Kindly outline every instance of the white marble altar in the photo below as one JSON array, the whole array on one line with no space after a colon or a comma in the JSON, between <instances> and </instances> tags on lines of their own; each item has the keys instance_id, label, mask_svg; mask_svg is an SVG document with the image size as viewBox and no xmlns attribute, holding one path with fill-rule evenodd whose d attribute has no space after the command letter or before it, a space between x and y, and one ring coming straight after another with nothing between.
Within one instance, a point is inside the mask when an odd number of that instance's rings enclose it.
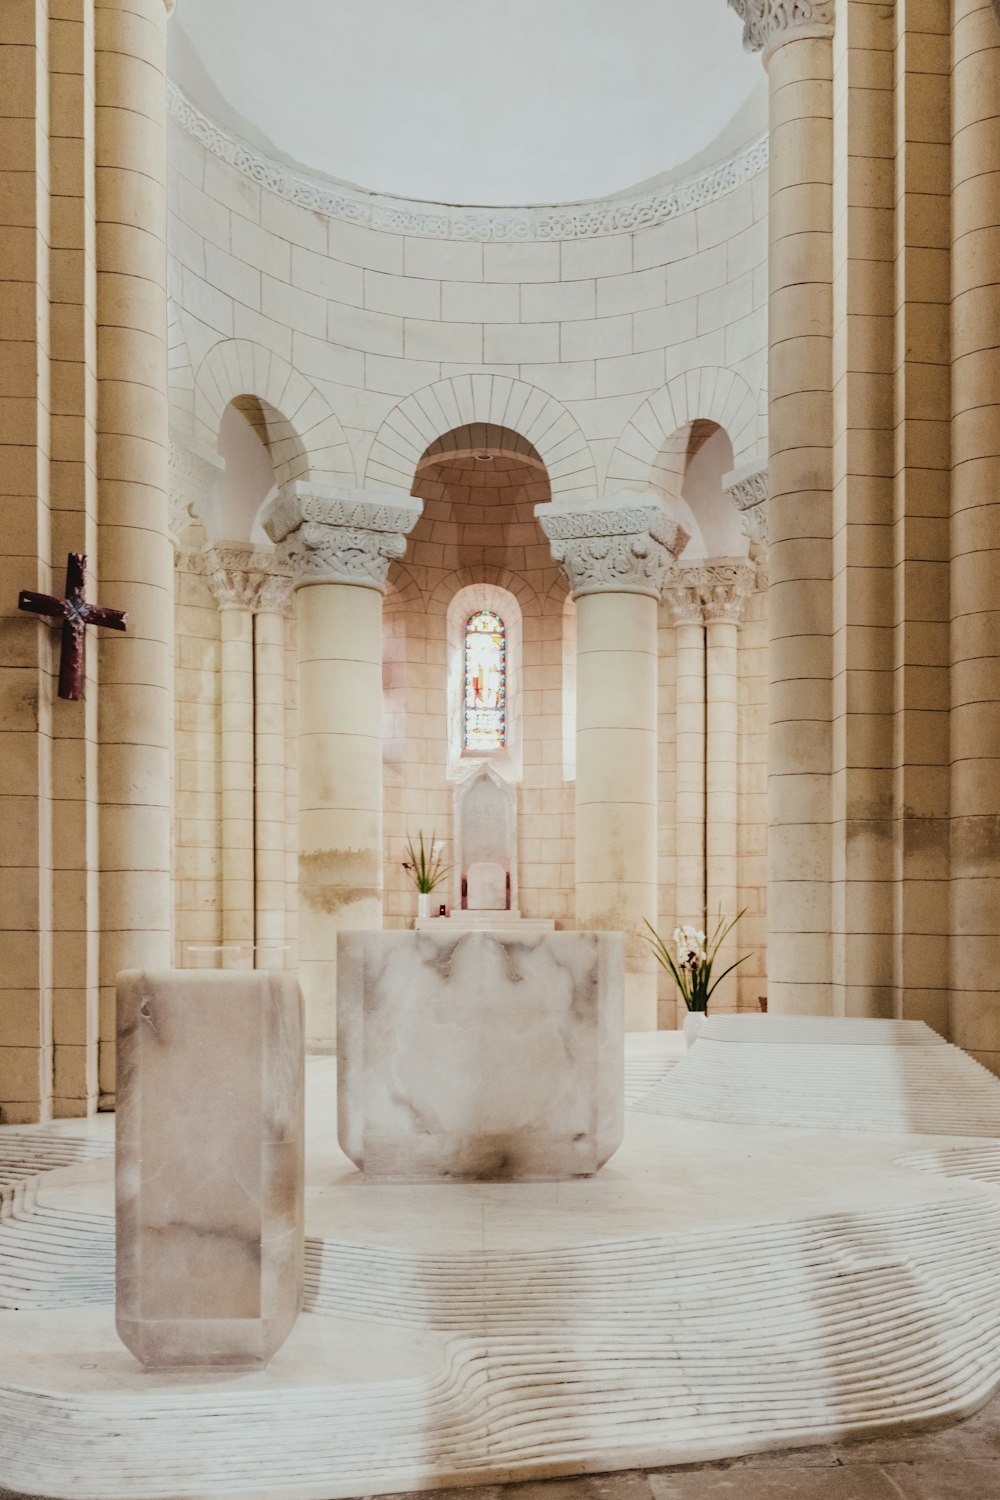
<instances>
[{"instance_id":1,"label":"white marble altar","mask_svg":"<svg viewBox=\"0 0 1000 1500\"><path fill-rule=\"evenodd\" d=\"M344 933L338 945L338 1134L343 1151L370 1177L410 1180L558 1180L592 1175L620 1145L623 1127L623 939L618 933L422 932Z\"/></svg>"},{"instance_id":2,"label":"white marble altar","mask_svg":"<svg viewBox=\"0 0 1000 1500\"><path fill-rule=\"evenodd\" d=\"M118 1041L116 1202L117 1224L117 1329L122 1341L145 1367L259 1367L266 1364L290 1333L301 1304L303 1277L303 1220L304 1060L302 998L295 976L281 972L178 971L121 973L118 982Z\"/></svg>"}]
</instances>

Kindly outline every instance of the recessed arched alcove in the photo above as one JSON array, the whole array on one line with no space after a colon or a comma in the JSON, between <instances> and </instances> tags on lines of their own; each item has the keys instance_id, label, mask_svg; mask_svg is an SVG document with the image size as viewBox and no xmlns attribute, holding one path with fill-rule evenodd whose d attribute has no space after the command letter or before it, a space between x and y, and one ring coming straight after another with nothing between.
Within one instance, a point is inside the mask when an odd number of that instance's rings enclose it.
<instances>
[{"instance_id":1,"label":"recessed arched alcove","mask_svg":"<svg viewBox=\"0 0 1000 1500\"><path fill-rule=\"evenodd\" d=\"M516 790L522 867L515 873L522 913L570 924L573 904L573 787L566 779L562 758L564 581L533 511L552 497L547 466L535 445L516 430L492 423L472 422L446 431L429 442L415 463L411 488L424 507L410 538L406 559L392 568L386 622L385 704L389 731L385 747L386 915L389 925L406 925L413 915L414 899L401 868L407 838L423 831L452 846L455 784L483 761ZM476 611L492 611L503 625L505 660L505 730L503 743L489 749L463 742L466 706L466 629Z\"/></svg>"},{"instance_id":2,"label":"recessed arched alcove","mask_svg":"<svg viewBox=\"0 0 1000 1500\"><path fill-rule=\"evenodd\" d=\"M703 418L696 418L680 426L665 442L658 457L657 473L675 516L690 538L683 554L684 564L706 557L736 557L748 555L748 541L740 526L739 514L723 486L723 479L733 465L733 445L727 430L717 422Z\"/></svg>"}]
</instances>

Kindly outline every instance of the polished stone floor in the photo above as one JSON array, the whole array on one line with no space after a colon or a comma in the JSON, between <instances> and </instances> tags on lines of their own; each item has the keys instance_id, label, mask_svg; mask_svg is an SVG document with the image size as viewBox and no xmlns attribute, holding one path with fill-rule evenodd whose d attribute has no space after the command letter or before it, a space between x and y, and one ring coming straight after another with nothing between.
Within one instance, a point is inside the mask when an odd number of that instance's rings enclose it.
<instances>
[{"instance_id":1,"label":"polished stone floor","mask_svg":"<svg viewBox=\"0 0 1000 1500\"><path fill-rule=\"evenodd\" d=\"M478 1486L408 1491L435 1500L762 1500L774 1496L852 1500L1000 1500L1000 1398L975 1411L1000 1382L1000 1084L955 1050L915 1032L896 1043L843 1022L832 1042L808 1026L792 1035L730 1037L721 1021L716 1042L703 1037L688 1057L673 1034L632 1039L627 1075L629 1123L623 1150L595 1180L557 1184L367 1185L336 1148L334 1060L310 1060L306 1300L297 1329L268 1370L248 1377L148 1379L113 1337L112 1119L0 1131L0 1477L0 1500L37 1490L60 1500L174 1500L180 1495L347 1500L480 1472ZM453 1406L435 1406L446 1355L464 1383ZM528 1478L571 1467L620 1470L577 1478ZM846 1442L849 1430L882 1425L880 1439ZM928 1433L915 1429L967 1411L975 1416Z\"/></svg>"},{"instance_id":2,"label":"polished stone floor","mask_svg":"<svg viewBox=\"0 0 1000 1500\"><path fill-rule=\"evenodd\" d=\"M719 1463L498 1486L485 1486L378 1497L382 1500L1000 1500L1000 1396L969 1420L932 1433L792 1451L760 1454Z\"/></svg>"}]
</instances>

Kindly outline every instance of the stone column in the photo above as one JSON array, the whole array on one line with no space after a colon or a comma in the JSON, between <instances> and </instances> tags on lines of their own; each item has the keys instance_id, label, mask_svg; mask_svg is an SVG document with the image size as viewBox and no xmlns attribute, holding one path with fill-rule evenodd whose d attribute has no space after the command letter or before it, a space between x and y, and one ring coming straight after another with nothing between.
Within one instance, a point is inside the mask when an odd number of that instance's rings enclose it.
<instances>
[{"instance_id":1,"label":"stone column","mask_svg":"<svg viewBox=\"0 0 1000 1500\"><path fill-rule=\"evenodd\" d=\"M675 804L676 850L673 920L668 924L672 932L674 925L690 924L703 929L707 916L705 821L706 815L706 669L703 601L698 583L701 570L691 566L678 569L665 586L664 596L676 630L676 759ZM682 1023L686 1008L677 996L677 1025Z\"/></svg>"},{"instance_id":2,"label":"stone column","mask_svg":"<svg viewBox=\"0 0 1000 1500\"><path fill-rule=\"evenodd\" d=\"M96 220L98 421L97 443L99 579L102 599L129 612L128 633L105 632L99 646L100 833L100 1088L106 1098L114 1090L115 976L126 967L166 968L171 960L171 670L173 561L167 521L167 459L165 187L165 0L95 0L96 120Z\"/></svg>"},{"instance_id":3,"label":"stone column","mask_svg":"<svg viewBox=\"0 0 1000 1500\"><path fill-rule=\"evenodd\" d=\"M220 728L222 883L222 942L234 949L222 956L225 968L282 967L281 959L268 963L254 948L265 940L262 926L268 928L267 939L275 942L276 901L284 905L284 837L275 833L284 817L282 623L280 608L290 593L291 581L270 548L256 548L244 543L218 543L208 551L205 565L221 615ZM282 863L280 896L273 889L275 858ZM276 766L280 769L280 815L275 812ZM264 921L260 897L267 899L268 917ZM275 673L278 677L279 694L275 713ZM265 887L259 878L262 866L269 880ZM282 911L277 939L280 943L284 927Z\"/></svg>"},{"instance_id":4,"label":"stone column","mask_svg":"<svg viewBox=\"0 0 1000 1500\"><path fill-rule=\"evenodd\" d=\"M296 596L298 669L299 811L299 973L306 1001L306 1036L311 1047L332 1050L336 1039L336 944L339 930L374 930L382 926L383 853L382 688L382 599L390 560L404 556L407 536L419 516L422 504L407 497L379 498L364 491L320 490L303 481L285 487L269 508L264 523L269 536L281 546L291 568Z\"/></svg>"},{"instance_id":5,"label":"stone column","mask_svg":"<svg viewBox=\"0 0 1000 1500\"><path fill-rule=\"evenodd\" d=\"M739 909L739 874L738 863L739 803L738 698L739 691L738 634L745 608L755 583L755 569L749 562L712 562L704 569L708 576L704 592L704 613L706 625L706 850L707 932L712 933L720 918L731 922ZM737 1011L738 980L735 972L722 981L712 998L713 1011ZM719 950L714 972L721 973L737 960L740 934L737 928Z\"/></svg>"},{"instance_id":6,"label":"stone column","mask_svg":"<svg viewBox=\"0 0 1000 1500\"><path fill-rule=\"evenodd\" d=\"M1000 361L996 346L1000 315L1000 30L988 0L953 0L952 316L951 591L951 772L952 1038L995 1071L1000 1071L1000 690L997 601L1000 597Z\"/></svg>"},{"instance_id":7,"label":"stone column","mask_svg":"<svg viewBox=\"0 0 1000 1500\"><path fill-rule=\"evenodd\" d=\"M644 918L655 924L657 908L657 606L666 574L687 539L657 496L627 495L589 502L539 505L535 513L551 544L553 556L565 569L577 610L576 922L580 929L623 931L626 936L626 1028L655 1030L657 980L654 960L642 936Z\"/></svg>"},{"instance_id":8,"label":"stone column","mask_svg":"<svg viewBox=\"0 0 1000 1500\"><path fill-rule=\"evenodd\" d=\"M254 618L254 684L255 844L254 861L257 967L279 969L289 967L286 946L286 875L287 853L285 697L285 615L291 592L291 578L272 575L262 585Z\"/></svg>"},{"instance_id":9,"label":"stone column","mask_svg":"<svg viewBox=\"0 0 1000 1500\"><path fill-rule=\"evenodd\" d=\"M729 0L744 22L744 46L763 52L770 79L769 254L769 612L771 647L769 706L769 1006L776 1011L831 1013L835 1007L832 971L832 791L833 639L831 530L833 375L833 0Z\"/></svg>"}]
</instances>

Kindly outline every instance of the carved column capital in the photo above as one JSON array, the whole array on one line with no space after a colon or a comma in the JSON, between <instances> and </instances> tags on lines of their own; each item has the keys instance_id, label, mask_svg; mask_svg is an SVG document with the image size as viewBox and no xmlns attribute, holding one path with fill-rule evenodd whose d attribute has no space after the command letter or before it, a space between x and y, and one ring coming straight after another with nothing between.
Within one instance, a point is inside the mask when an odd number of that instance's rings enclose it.
<instances>
[{"instance_id":1,"label":"carved column capital","mask_svg":"<svg viewBox=\"0 0 1000 1500\"><path fill-rule=\"evenodd\" d=\"M565 571L574 599L593 593L637 593L659 598L665 577L689 539L658 497L638 494L617 496L595 501L546 503L535 506L535 514L550 543L553 558Z\"/></svg>"},{"instance_id":2,"label":"carved column capital","mask_svg":"<svg viewBox=\"0 0 1000 1500\"><path fill-rule=\"evenodd\" d=\"M724 489L733 501L740 514L741 529L750 541L764 547L768 545L768 511L769 489L768 466L760 463L748 465L725 476L723 482Z\"/></svg>"},{"instance_id":3,"label":"carved column capital","mask_svg":"<svg viewBox=\"0 0 1000 1500\"><path fill-rule=\"evenodd\" d=\"M835 0L728 0L728 4L744 22L743 46L748 52L763 51L765 64L773 51L784 42L802 37L832 38L835 19Z\"/></svg>"},{"instance_id":4,"label":"carved column capital","mask_svg":"<svg viewBox=\"0 0 1000 1500\"><path fill-rule=\"evenodd\" d=\"M754 591L757 580L757 570L754 564L742 559L716 559L676 569L667 580L663 596L670 610L675 625L693 624L698 625L719 621L741 624L747 600Z\"/></svg>"},{"instance_id":5,"label":"carved column capital","mask_svg":"<svg viewBox=\"0 0 1000 1500\"><path fill-rule=\"evenodd\" d=\"M201 453L172 436L169 442L168 467L168 530L176 552L191 544L191 528L203 528L216 482L223 473L222 461ZM198 530L198 537L203 541L203 531Z\"/></svg>"},{"instance_id":6,"label":"carved column capital","mask_svg":"<svg viewBox=\"0 0 1000 1500\"><path fill-rule=\"evenodd\" d=\"M402 496L382 497L367 491L336 488L321 490L301 480L283 487L262 518L265 531L279 546L289 566L294 588L323 583L343 583L385 591L389 562L405 556L407 537L423 510L421 501Z\"/></svg>"},{"instance_id":7,"label":"carved column capital","mask_svg":"<svg viewBox=\"0 0 1000 1500\"><path fill-rule=\"evenodd\" d=\"M205 571L213 594L220 609L242 609L254 612L284 612L290 599L292 587L291 571L287 563L273 548L235 542L219 542L205 551Z\"/></svg>"}]
</instances>

